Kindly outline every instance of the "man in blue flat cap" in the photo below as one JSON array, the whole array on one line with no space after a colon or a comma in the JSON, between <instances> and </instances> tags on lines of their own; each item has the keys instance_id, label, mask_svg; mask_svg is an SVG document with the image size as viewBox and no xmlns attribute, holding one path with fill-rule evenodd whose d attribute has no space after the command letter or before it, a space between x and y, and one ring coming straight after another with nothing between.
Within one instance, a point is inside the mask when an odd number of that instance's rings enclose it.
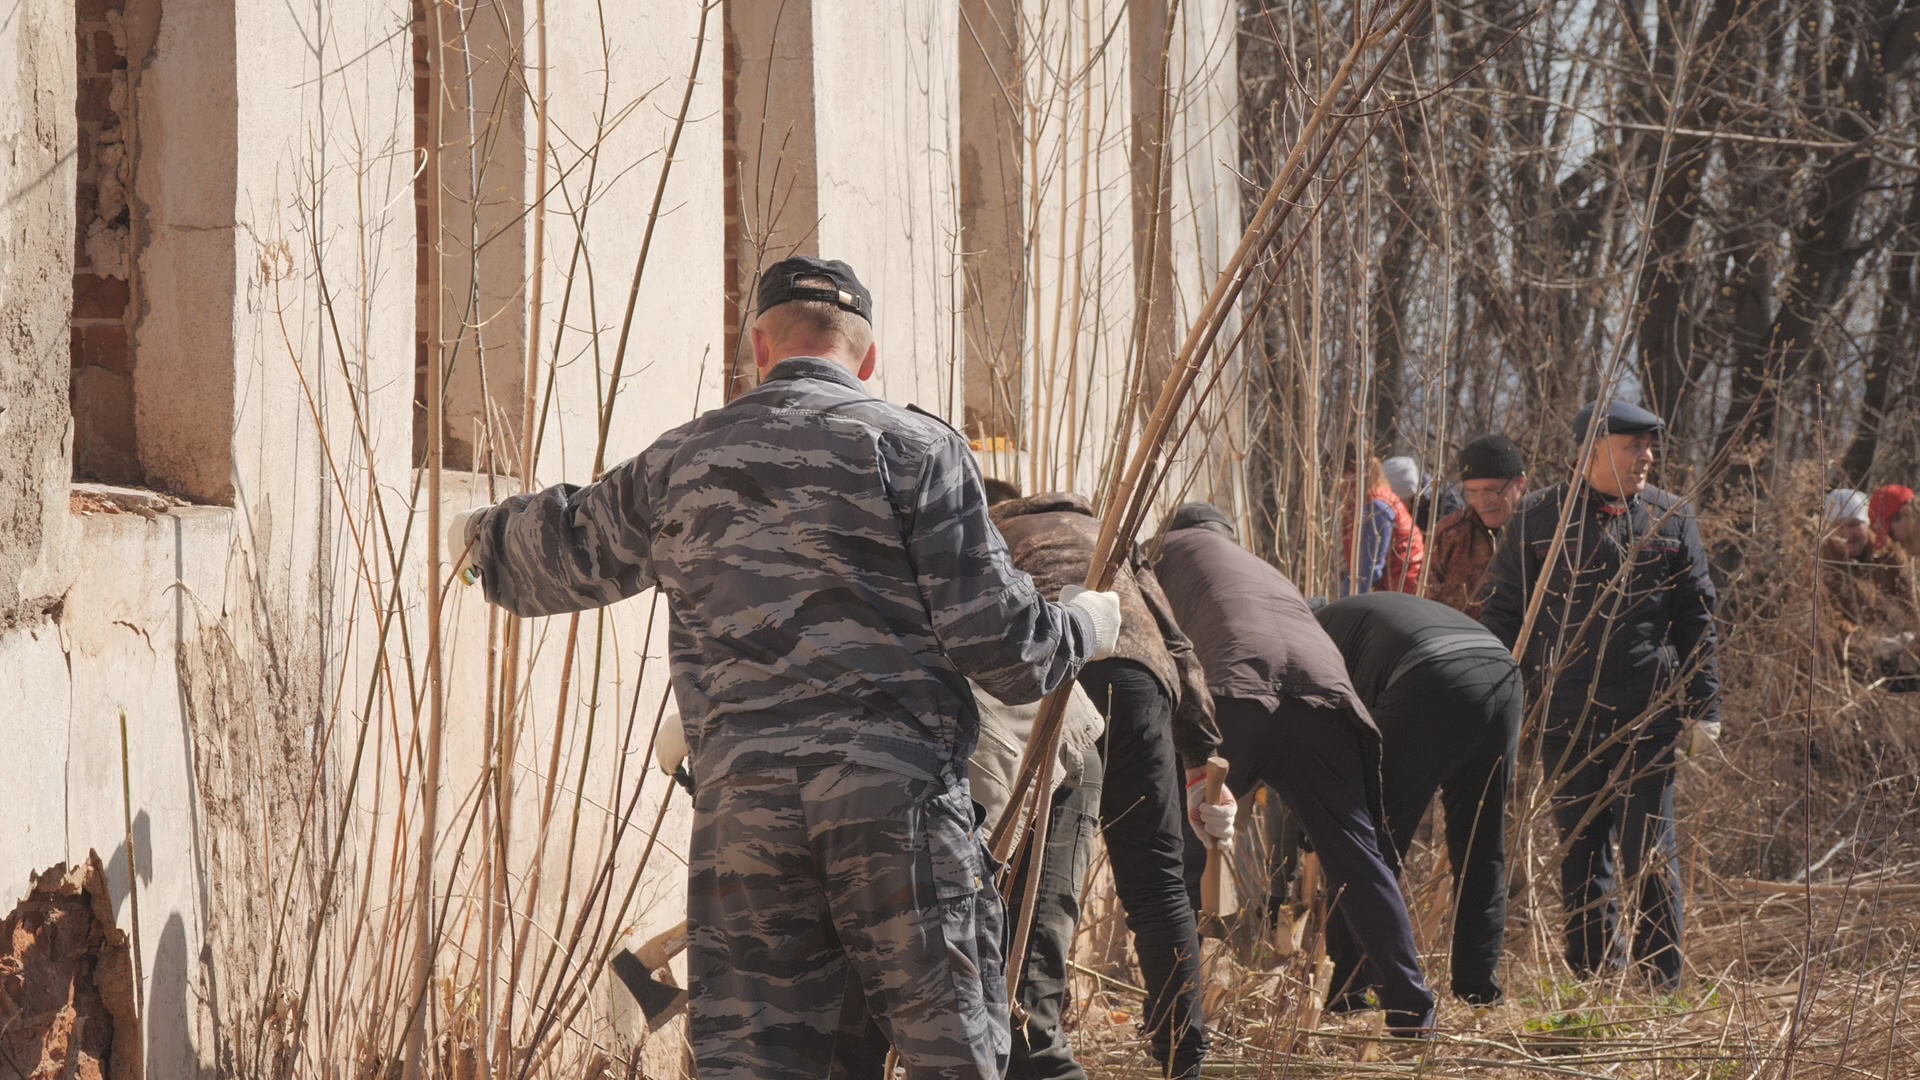
<instances>
[{"instance_id":1,"label":"man in blue flat cap","mask_svg":"<svg viewBox=\"0 0 1920 1080\"><path fill-rule=\"evenodd\" d=\"M1541 491L1508 523L1488 574L1482 620L1519 658L1541 718L1541 761L1553 782L1553 807L1565 851L1560 871L1569 964L1578 975L1598 973L1626 962L1615 942L1622 892L1638 896L1629 954L1663 991L1676 988L1681 976L1682 911L1674 811L1676 746L1690 722L1692 741L1701 748L1719 734L1719 693L1712 618L1717 596L1692 508L1680 498L1647 484L1662 420L1644 409L1618 401L1584 406L1575 422L1576 433L1591 444L1582 481ZM1535 587L1545 589L1530 627L1525 626ZM1555 548L1564 510L1567 532Z\"/></svg>"}]
</instances>

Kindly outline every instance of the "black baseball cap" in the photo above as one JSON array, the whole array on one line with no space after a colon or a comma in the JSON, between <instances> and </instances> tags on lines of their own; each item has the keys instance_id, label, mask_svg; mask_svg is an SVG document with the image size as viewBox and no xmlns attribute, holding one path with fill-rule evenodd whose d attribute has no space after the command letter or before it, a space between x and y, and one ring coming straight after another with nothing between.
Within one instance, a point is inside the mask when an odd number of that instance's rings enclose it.
<instances>
[{"instance_id":1,"label":"black baseball cap","mask_svg":"<svg viewBox=\"0 0 1920 1080\"><path fill-rule=\"evenodd\" d=\"M1523 457L1518 447L1508 438L1499 434L1486 434L1475 438L1464 446L1460 454L1460 474L1463 481L1481 479L1510 479L1523 475L1525 471Z\"/></svg>"},{"instance_id":2,"label":"black baseball cap","mask_svg":"<svg viewBox=\"0 0 1920 1080\"><path fill-rule=\"evenodd\" d=\"M793 301L815 301L829 303L860 316L872 324L872 297L847 263L839 260L825 260L808 257L790 257L775 264L762 273L758 284L757 311L763 313L775 306ZM802 278L817 278L829 279L833 287L803 286L796 283Z\"/></svg>"}]
</instances>

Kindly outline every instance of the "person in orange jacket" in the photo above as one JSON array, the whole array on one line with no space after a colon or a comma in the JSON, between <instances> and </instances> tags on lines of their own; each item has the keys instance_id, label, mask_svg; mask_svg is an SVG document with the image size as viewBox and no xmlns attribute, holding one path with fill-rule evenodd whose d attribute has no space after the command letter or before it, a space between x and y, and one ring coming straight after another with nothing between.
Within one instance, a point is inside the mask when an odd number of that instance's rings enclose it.
<instances>
[{"instance_id":1,"label":"person in orange jacket","mask_svg":"<svg viewBox=\"0 0 1920 1080\"><path fill-rule=\"evenodd\" d=\"M1405 503L1395 494L1385 474L1382 461L1376 457L1366 458L1368 475L1364 496L1355 495L1356 475L1359 471L1354 458L1349 456L1338 491L1343 515L1343 556L1340 577L1340 596L1382 590L1418 593L1421 587L1421 570L1425 559L1424 538ZM1363 516L1364 526L1356 530L1356 510Z\"/></svg>"}]
</instances>

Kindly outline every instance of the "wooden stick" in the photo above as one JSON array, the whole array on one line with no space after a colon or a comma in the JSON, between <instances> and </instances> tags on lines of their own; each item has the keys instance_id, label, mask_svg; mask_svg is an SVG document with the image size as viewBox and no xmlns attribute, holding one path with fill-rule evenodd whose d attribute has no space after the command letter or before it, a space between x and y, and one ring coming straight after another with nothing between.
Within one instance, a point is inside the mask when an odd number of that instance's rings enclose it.
<instances>
[{"instance_id":1,"label":"wooden stick","mask_svg":"<svg viewBox=\"0 0 1920 1080\"><path fill-rule=\"evenodd\" d=\"M1253 255L1270 244L1296 203L1281 197L1297 180L1311 147L1319 140L1338 96L1364 52L1384 41L1423 0L1404 0L1382 25L1357 39L1341 63L1268 190L1228 263L1224 266L1186 338L1126 469L1113 472L1111 489L1102 500L1102 526L1085 587L1098 590L1109 589L1120 564L1115 556L1134 536L1160 479L1155 469L1178 411L1199 375L1203 361L1249 277ZM1010 793L1009 808L992 834L992 849L996 859L1008 863L1025 834L1028 817L1035 809L1035 781L1042 762L1056 754L1067 695L1063 687L1044 701ZM1376 64L1376 75L1364 81L1369 88L1391 57L1391 51Z\"/></svg>"},{"instance_id":2,"label":"wooden stick","mask_svg":"<svg viewBox=\"0 0 1920 1080\"><path fill-rule=\"evenodd\" d=\"M1203 836L1202 840L1207 844L1207 854L1200 886L1202 913L1216 917L1229 916L1239 909L1231 876L1225 869L1225 853L1220 845ZM1217 803L1225 787L1229 766L1225 759L1215 756L1206 761L1204 796L1208 804Z\"/></svg>"},{"instance_id":3,"label":"wooden stick","mask_svg":"<svg viewBox=\"0 0 1920 1080\"><path fill-rule=\"evenodd\" d=\"M1311 915L1314 925L1305 959L1304 969L1309 983L1308 997L1301 1011L1299 1026L1304 1029L1318 1028L1324 1009L1327 995L1330 991L1331 964L1326 956L1325 947L1328 917L1322 885L1322 876L1317 854L1306 853L1301 856L1300 885L1303 903Z\"/></svg>"},{"instance_id":4,"label":"wooden stick","mask_svg":"<svg viewBox=\"0 0 1920 1080\"><path fill-rule=\"evenodd\" d=\"M441 275L437 234L428 262L427 324L433 337L429 355L426 573L427 619L428 728L420 792L422 805L419 829L413 920L414 971L410 996L410 1015L402 1060L403 1076L410 1080L428 1075L427 1019L436 947L433 916L433 876L444 721L442 641L442 471L444 466L446 363L440 349ZM441 190L439 152L442 130L445 37L438 3L427 5L429 83L433 97L424 171L428 179L428 222L439 223Z\"/></svg>"},{"instance_id":5,"label":"wooden stick","mask_svg":"<svg viewBox=\"0 0 1920 1080\"><path fill-rule=\"evenodd\" d=\"M1861 899L1920 899L1920 884L1881 884L1868 880L1852 883L1834 883L1780 882L1748 878L1726 878L1721 882L1732 891L1782 896L1851 896Z\"/></svg>"}]
</instances>

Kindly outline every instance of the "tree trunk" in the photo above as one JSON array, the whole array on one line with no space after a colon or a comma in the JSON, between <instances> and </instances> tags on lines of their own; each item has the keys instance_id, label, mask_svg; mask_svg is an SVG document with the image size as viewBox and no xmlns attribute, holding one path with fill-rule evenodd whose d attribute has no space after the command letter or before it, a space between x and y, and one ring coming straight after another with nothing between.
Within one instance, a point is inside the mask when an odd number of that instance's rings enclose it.
<instances>
[{"instance_id":1,"label":"tree trunk","mask_svg":"<svg viewBox=\"0 0 1920 1080\"><path fill-rule=\"evenodd\" d=\"M1905 356L1911 364L1920 356L1911 333L1916 309L1920 307L1920 211L1920 183L1911 184L1903 220L1892 241L1884 291L1864 378L1862 408L1856 432L1843 458L1841 468L1848 480L1857 485L1865 485L1878 451L1881 426L1898 357Z\"/></svg>"},{"instance_id":2,"label":"tree trunk","mask_svg":"<svg viewBox=\"0 0 1920 1080\"><path fill-rule=\"evenodd\" d=\"M1774 437L1779 387L1794 382L1814 349L1814 330L1843 291L1862 252L1854 244L1854 224L1871 176L1872 161L1865 149L1833 150L1819 168L1793 234L1793 261L1769 335L1764 342L1748 342L1739 352L1731 381L1729 406L1716 445L1721 452L1740 442ZM1905 10L1897 0L1880 0L1872 14L1855 24L1852 73L1839 97L1827 111L1828 126L1838 140L1857 144L1876 131L1886 111L1888 77L1897 73L1915 56L1920 10Z\"/></svg>"}]
</instances>

